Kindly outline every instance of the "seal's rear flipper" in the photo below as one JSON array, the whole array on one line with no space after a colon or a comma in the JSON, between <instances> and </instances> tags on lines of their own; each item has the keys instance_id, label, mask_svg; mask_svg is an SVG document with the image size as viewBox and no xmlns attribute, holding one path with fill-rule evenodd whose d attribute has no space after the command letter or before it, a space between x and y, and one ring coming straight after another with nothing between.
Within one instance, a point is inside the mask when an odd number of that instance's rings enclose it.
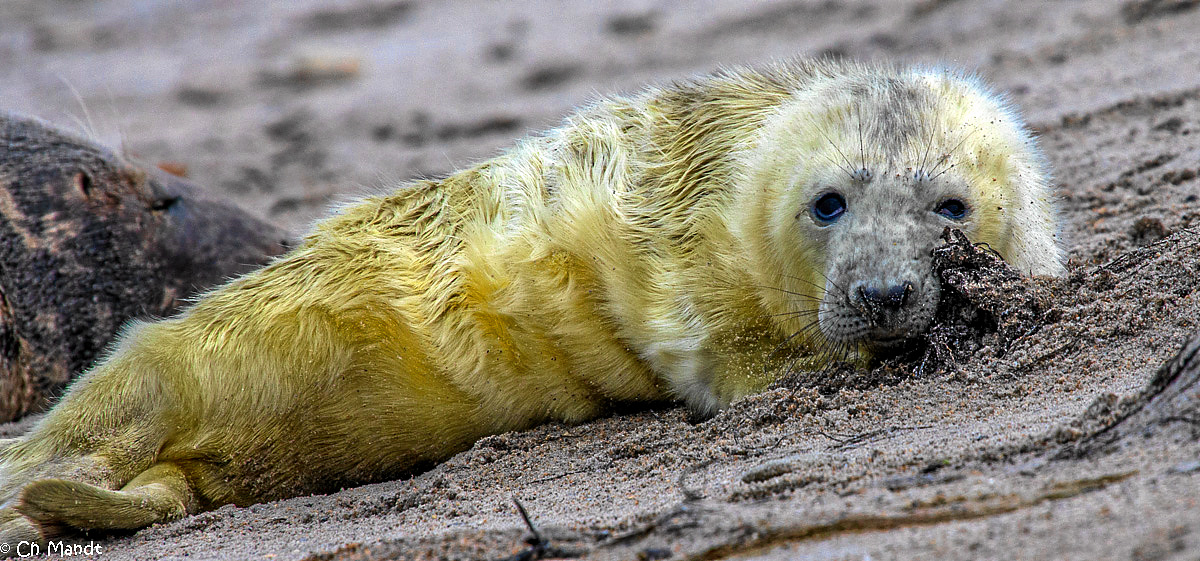
<instances>
[{"instance_id":1,"label":"seal's rear flipper","mask_svg":"<svg viewBox=\"0 0 1200 561\"><path fill-rule=\"evenodd\" d=\"M11 508L0 509L0 544L17 544L21 542L40 542L45 539L36 526L28 519Z\"/></svg>"},{"instance_id":2,"label":"seal's rear flipper","mask_svg":"<svg viewBox=\"0 0 1200 561\"><path fill-rule=\"evenodd\" d=\"M193 496L182 471L175 464L159 462L143 472L119 491L105 489L82 482L59 479L45 479L32 482L22 490L16 510L32 521L46 538L65 527L90 530L138 529L156 523L177 519L186 515L194 503Z\"/></svg>"}]
</instances>

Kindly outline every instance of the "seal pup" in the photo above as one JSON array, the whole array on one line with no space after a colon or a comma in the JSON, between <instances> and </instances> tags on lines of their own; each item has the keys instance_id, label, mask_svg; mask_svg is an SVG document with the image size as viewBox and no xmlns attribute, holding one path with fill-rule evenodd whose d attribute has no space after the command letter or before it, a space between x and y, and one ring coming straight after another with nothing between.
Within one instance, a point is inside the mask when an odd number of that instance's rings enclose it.
<instances>
[{"instance_id":1,"label":"seal pup","mask_svg":"<svg viewBox=\"0 0 1200 561\"><path fill-rule=\"evenodd\" d=\"M814 367L834 358L861 360L923 332L940 293L929 255L944 227L957 227L1025 273L1057 276L1065 271L1046 165L1030 134L1004 102L973 79L946 71L804 60L763 68L736 70L597 102L543 135L525 139L503 155L437 181L422 181L358 202L316 226L303 244L275 262L215 289L175 318L130 325L106 358L77 381L52 411L23 438L0 445L0 540L44 539L70 529L131 529L228 504L243 505L396 477L465 449L480 437L555 420L574 424L600 415L612 402L678 399L705 415L763 387L790 367Z\"/></svg>"}]
</instances>

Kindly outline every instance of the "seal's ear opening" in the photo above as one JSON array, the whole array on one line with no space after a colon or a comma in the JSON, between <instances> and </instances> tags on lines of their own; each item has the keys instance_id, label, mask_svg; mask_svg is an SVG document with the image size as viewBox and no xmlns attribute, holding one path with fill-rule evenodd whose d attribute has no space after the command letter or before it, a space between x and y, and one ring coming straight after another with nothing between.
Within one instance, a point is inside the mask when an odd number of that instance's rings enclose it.
<instances>
[{"instance_id":1,"label":"seal's ear opening","mask_svg":"<svg viewBox=\"0 0 1200 561\"><path fill-rule=\"evenodd\" d=\"M74 182L77 188L85 198L90 197L93 187L91 176L85 171L81 171L76 173Z\"/></svg>"}]
</instances>

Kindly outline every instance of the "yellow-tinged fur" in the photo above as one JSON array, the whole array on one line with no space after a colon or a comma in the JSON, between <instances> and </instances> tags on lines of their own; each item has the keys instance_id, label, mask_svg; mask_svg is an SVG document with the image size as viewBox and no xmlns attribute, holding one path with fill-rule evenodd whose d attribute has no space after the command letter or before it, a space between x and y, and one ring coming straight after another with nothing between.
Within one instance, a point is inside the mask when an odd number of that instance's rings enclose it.
<instances>
[{"instance_id":1,"label":"yellow-tinged fur","mask_svg":"<svg viewBox=\"0 0 1200 561\"><path fill-rule=\"evenodd\" d=\"M847 179L847 169L868 168L878 177L872 188L902 192L912 170L946 173L927 182L962 193L976 212L959 226L1028 273L1060 274L1062 265L1044 167L1031 140L1006 108L970 80L940 72L804 62L756 70L736 71L597 103L544 135L527 139L505 154L441 180L420 182L358 203L318 225L301 246L277 262L216 289L178 317L130 327L107 359L84 375L29 434L0 451L0 540L44 538L66 528L133 528L230 503L242 505L394 477L467 448L479 437L554 420L578 422L595 417L616 401L681 399L706 414L766 385L788 365L827 361L832 332L811 322L832 288L831 271L851 254L834 254L806 212L815 189L842 184L848 196L870 186ZM864 190L851 208L864 217L887 197ZM838 347L841 356L869 356L870 342ZM867 245L909 244L899 241L876 234Z\"/></svg>"}]
</instances>

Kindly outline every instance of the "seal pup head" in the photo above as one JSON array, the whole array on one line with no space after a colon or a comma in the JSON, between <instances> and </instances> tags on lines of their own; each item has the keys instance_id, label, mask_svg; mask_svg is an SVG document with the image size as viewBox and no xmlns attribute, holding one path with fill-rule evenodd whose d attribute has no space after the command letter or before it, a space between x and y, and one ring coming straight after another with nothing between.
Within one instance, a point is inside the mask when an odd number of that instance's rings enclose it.
<instances>
[{"instance_id":1,"label":"seal pup head","mask_svg":"<svg viewBox=\"0 0 1200 561\"><path fill-rule=\"evenodd\" d=\"M762 296L783 334L810 348L831 352L836 357L868 357L922 334L928 327L940 296L940 285L932 272L931 253L945 227L960 228L972 241L986 243L1015 268L1027 274L1060 275L1065 272L1047 166L1031 135L1007 105L975 80L947 72L922 69L903 71L858 66L816 78L797 92L767 121L760 139L747 153L747 183L742 204L751 207L739 229L753 261L766 265L755 269Z\"/></svg>"}]
</instances>

